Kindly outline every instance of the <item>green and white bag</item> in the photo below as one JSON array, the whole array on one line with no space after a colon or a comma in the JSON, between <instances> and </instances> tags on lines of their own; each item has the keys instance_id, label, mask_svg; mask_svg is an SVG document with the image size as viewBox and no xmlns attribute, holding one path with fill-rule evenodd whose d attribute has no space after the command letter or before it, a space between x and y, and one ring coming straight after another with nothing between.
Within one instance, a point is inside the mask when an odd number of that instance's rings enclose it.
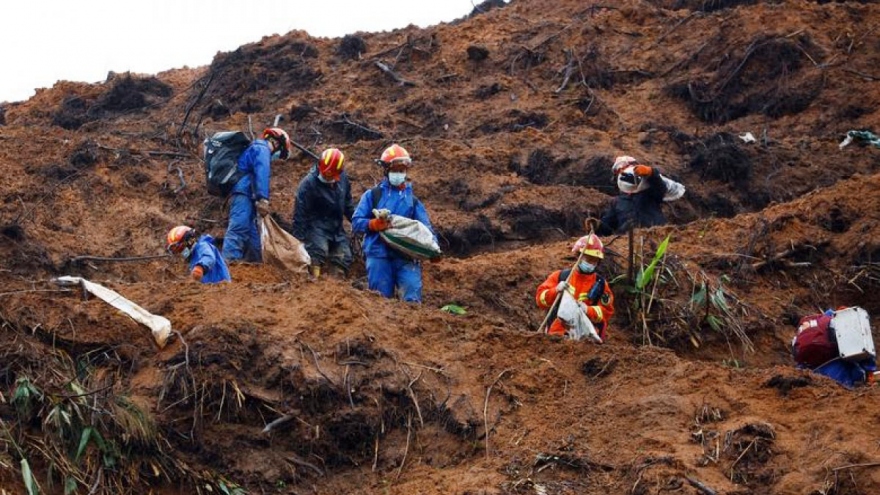
<instances>
[{"instance_id":1,"label":"green and white bag","mask_svg":"<svg viewBox=\"0 0 880 495\"><path fill-rule=\"evenodd\" d=\"M414 259L427 260L437 257L442 254L433 234L429 228L417 220L397 215L386 215L391 224L389 228L379 233L384 242L390 247ZM383 212L377 211L373 215L380 216Z\"/></svg>"}]
</instances>

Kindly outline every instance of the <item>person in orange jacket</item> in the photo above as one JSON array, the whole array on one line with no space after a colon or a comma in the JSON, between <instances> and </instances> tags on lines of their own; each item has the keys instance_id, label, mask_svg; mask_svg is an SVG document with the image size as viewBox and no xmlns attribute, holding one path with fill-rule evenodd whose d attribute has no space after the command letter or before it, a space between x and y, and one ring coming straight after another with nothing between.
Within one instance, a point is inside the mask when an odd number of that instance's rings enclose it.
<instances>
[{"instance_id":1,"label":"person in orange jacket","mask_svg":"<svg viewBox=\"0 0 880 495\"><path fill-rule=\"evenodd\" d=\"M581 257L576 269L554 270L538 288L535 296L538 307L542 309L550 309L560 291L568 290L578 302L582 310L593 324L600 338L604 342L607 338L608 322L614 313L614 296L606 280L595 272L604 257L604 247L600 239L594 233L577 239L571 251ZM562 321L553 314L553 323L549 326L548 335L566 335L566 328Z\"/></svg>"}]
</instances>

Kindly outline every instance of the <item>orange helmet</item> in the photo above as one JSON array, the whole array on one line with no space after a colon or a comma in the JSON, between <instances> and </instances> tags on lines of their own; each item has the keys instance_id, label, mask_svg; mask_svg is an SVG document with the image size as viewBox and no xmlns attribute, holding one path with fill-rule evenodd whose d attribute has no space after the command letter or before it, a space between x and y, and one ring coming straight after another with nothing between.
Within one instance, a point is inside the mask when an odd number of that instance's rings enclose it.
<instances>
[{"instance_id":1,"label":"orange helmet","mask_svg":"<svg viewBox=\"0 0 880 495\"><path fill-rule=\"evenodd\" d=\"M183 252L185 248L192 246L195 241L195 230L189 227L181 225L173 228L167 233L166 240L166 250L173 254L179 254Z\"/></svg>"},{"instance_id":2,"label":"orange helmet","mask_svg":"<svg viewBox=\"0 0 880 495\"><path fill-rule=\"evenodd\" d=\"M397 163L401 163L409 167L412 162L410 155L406 149L395 143L385 149L381 155L380 161L384 166L389 167Z\"/></svg>"},{"instance_id":3,"label":"orange helmet","mask_svg":"<svg viewBox=\"0 0 880 495\"><path fill-rule=\"evenodd\" d=\"M574 244L571 251L576 254L582 253L589 256L593 256L600 259L604 259L604 247L599 237L594 234L589 234L578 239Z\"/></svg>"},{"instance_id":4,"label":"orange helmet","mask_svg":"<svg viewBox=\"0 0 880 495\"><path fill-rule=\"evenodd\" d=\"M265 129L263 133L263 139L274 138L279 144L280 158L285 159L289 156L291 144L288 134L281 128L274 127Z\"/></svg>"},{"instance_id":5,"label":"orange helmet","mask_svg":"<svg viewBox=\"0 0 880 495\"><path fill-rule=\"evenodd\" d=\"M338 181L343 170L345 157L343 153L338 148L328 148L322 152L321 156L318 162L318 172L326 179L330 179L334 181Z\"/></svg>"}]
</instances>

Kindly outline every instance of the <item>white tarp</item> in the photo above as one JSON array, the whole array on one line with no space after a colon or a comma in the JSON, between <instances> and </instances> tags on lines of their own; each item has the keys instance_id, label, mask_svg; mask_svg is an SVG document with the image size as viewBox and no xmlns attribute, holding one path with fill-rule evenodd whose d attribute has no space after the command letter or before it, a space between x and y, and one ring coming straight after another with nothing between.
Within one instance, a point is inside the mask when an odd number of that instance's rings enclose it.
<instances>
[{"instance_id":1,"label":"white tarp","mask_svg":"<svg viewBox=\"0 0 880 495\"><path fill-rule=\"evenodd\" d=\"M86 290L127 315L136 321L150 328L154 339L160 348L164 347L172 331L171 322L162 316L154 315L141 307L125 298L116 292L99 284L91 282L80 277L62 276L52 280L58 285L73 285L82 286Z\"/></svg>"}]
</instances>

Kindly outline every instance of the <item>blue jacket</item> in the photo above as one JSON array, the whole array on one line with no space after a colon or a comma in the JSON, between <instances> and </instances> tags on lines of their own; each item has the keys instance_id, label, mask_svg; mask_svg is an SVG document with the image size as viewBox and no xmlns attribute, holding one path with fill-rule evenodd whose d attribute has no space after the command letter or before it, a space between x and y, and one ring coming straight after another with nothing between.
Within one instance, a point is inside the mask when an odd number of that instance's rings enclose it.
<instances>
[{"instance_id":1,"label":"blue jacket","mask_svg":"<svg viewBox=\"0 0 880 495\"><path fill-rule=\"evenodd\" d=\"M341 173L340 180L334 184L328 184L321 181L318 177L317 167L313 166L309 172L301 181L297 191L292 223L292 235L302 241L306 241L313 232L329 239L339 242L347 241L347 237L343 228L343 217L351 221L354 209L349 178L345 172Z\"/></svg>"},{"instance_id":2,"label":"blue jacket","mask_svg":"<svg viewBox=\"0 0 880 495\"><path fill-rule=\"evenodd\" d=\"M386 177L379 185L382 190L382 194L377 209L388 209L393 214L417 220L433 231L427 212L423 204L414 196L411 183L407 182L403 189L391 186ZM368 225L369 221L374 218L372 212L373 207L372 194L372 189L368 189L362 196L352 218L352 231L365 233L362 249L365 257L403 257L392 249L388 248L377 233L369 230Z\"/></svg>"},{"instance_id":3,"label":"blue jacket","mask_svg":"<svg viewBox=\"0 0 880 495\"><path fill-rule=\"evenodd\" d=\"M271 152L268 142L261 139L256 139L248 146L238 159L238 170L245 173L232 189L231 194L244 194L256 201L263 199L269 199L269 189Z\"/></svg>"},{"instance_id":4,"label":"blue jacket","mask_svg":"<svg viewBox=\"0 0 880 495\"><path fill-rule=\"evenodd\" d=\"M192 253L189 259L189 270L192 271L196 265L202 266L204 273L201 282L206 284L227 281L231 281L231 277L225 261L221 254L214 244L211 235L203 234L194 245L192 249Z\"/></svg>"}]
</instances>

